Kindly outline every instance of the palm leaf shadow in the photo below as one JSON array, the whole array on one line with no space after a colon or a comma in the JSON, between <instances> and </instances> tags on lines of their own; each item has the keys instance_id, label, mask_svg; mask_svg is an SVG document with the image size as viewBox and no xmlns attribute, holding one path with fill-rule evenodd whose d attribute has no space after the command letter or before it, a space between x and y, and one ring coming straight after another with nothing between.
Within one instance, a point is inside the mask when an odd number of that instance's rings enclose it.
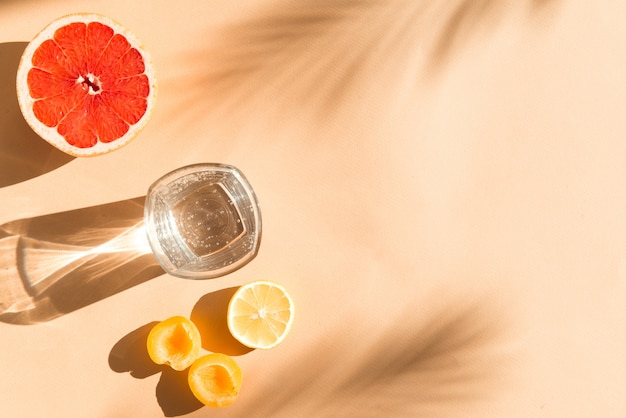
<instances>
[{"instance_id":1,"label":"palm leaf shadow","mask_svg":"<svg viewBox=\"0 0 626 418\"><path fill-rule=\"evenodd\" d=\"M344 344L347 324L306 352L302 353L298 359L285 367L275 380L281 384L271 385L255 399L251 401L251 407L262 416L284 417L310 412L318 416L351 416L368 417L391 416L449 416L473 403L489 399L497 394L509 377L509 358L501 345L505 340L505 325L482 307L474 306L462 307L456 306L440 312L431 312L429 322L414 327L400 326L384 334L370 346L360 347L348 343ZM344 362L350 362L354 361L347 374ZM343 372L336 372L339 367Z\"/></svg>"},{"instance_id":2,"label":"palm leaf shadow","mask_svg":"<svg viewBox=\"0 0 626 418\"><path fill-rule=\"evenodd\" d=\"M230 126L238 126L243 119L263 118L274 125L303 115L323 124L342 117L342 105L352 99L366 103L369 96L382 109L387 101L397 100L397 96L417 91L420 81L442 72L459 51L482 39L480 35L491 33L506 14L507 6L496 0L456 0L445 2L435 2L408 0L395 2L375 0L304 0L278 2L210 35L207 45L182 61L193 73L178 87L182 93L182 113L201 120L212 117L217 121L231 121ZM555 0L527 1L531 11L539 11Z\"/></svg>"}]
</instances>

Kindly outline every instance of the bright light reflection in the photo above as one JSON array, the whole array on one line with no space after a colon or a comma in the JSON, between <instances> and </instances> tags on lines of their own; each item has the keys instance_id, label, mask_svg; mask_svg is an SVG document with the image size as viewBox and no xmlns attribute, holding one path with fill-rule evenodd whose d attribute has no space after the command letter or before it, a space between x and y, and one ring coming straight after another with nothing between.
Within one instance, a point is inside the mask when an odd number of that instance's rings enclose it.
<instances>
[{"instance_id":1,"label":"bright light reflection","mask_svg":"<svg viewBox=\"0 0 626 418\"><path fill-rule=\"evenodd\" d=\"M121 257L109 266L102 266L101 275L114 268L120 263L127 262L145 254L152 253L147 239L143 221L129 228L124 228L120 234L105 242L95 247L70 245L33 239L28 237L20 237L18 249L18 257L21 274L29 293L36 295L40 294L70 272L85 264L100 254L117 254ZM85 280L95 279L92 277L86 277Z\"/></svg>"},{"instance_id":2,"label":"bright light reflection","mask_svg":"<svg viewBox=\"0 0 626 418\"><path fill-rule=\"evenodd\" d=\"M151 252L143 221L142 221L123 232L109 241L101 245L90 250L89 253L98 254L124 252L129 252L143 254Z\"/></svg>"}]
</instances>

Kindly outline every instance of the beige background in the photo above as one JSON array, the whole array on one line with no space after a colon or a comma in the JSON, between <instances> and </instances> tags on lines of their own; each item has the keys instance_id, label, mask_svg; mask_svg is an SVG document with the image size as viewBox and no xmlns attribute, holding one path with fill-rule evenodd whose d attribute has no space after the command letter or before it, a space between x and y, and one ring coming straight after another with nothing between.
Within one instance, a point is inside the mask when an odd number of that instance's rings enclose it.
<instances>
[{"instance_id":1,"label":"beige background","mask_svg":"<svg viewBox=\"0 0 626 418\"><path fill-rule=\"evenodd\" d=\"M626 417L626 193L626 4L622 1L395 1L190 1L48 1L0 2L0 307L0 417L304 416ZM158 105L146 130L126 148L94 159L72 159L54 151L27 128L18 111L12 83L19 57L27 42L52 19L79 10L106 14L133 30L151 52L159 81ZM248 266L226 277L196 282L168 277L149 258L132 251L97 255L85 264L70 264L73 245L94 246L127 231L140 220L142 198L152 181L171 170L194 162L222 162L238 166L252 183L262 204L264 230L260 253ZM147 362L142 343L151 324L172 315L190 315L202 326L206 350L233 353L244 371L244 386L238 403L224 410L202 408L188 396L178 374L166 373ZM245 351L230 340L223 326L225 304L236 286L256 278L281 281L294 297L298 312L293 330L284 344L270 351ZM20 271L34 278L48 277L39 299L28 299L20 280Z\"/></svg>"}]
</instances>

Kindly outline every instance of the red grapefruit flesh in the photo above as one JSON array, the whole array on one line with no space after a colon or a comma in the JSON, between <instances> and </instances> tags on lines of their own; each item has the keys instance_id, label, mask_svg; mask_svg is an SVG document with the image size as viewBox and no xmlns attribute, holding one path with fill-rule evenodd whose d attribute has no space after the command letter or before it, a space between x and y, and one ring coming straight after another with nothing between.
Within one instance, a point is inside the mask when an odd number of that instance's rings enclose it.
<instances>
[{"instance_id":1,"label":"red grapefruit flesh","mask_svg":"<svg viewBox=\"0 0 626 418\"><path fill-rule=\"evenodd\" d=\"M147 123L155 100L156 88L154 73L149 56L135 36L119 24L104 16L93 14L76 14L63 17L54 21L34 38L25 49L18 69L17 80L17 90L20 107L28 124L44 139L63 151L74 156L91 156L110 152L130 142Z\"/></svg>"}]
</instances>

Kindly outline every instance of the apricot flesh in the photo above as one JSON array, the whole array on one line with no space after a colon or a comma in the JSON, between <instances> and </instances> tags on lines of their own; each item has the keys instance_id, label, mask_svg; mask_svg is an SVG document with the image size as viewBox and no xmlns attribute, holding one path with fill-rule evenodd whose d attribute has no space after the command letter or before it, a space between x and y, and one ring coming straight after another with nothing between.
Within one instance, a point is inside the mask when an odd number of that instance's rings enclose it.
<instances>
[{"instance_id":1,"label":"apricot flesh","mask_svg":"<svg viewBox=\"0 0 626 418\"><path fill-rule=\"evenodd\" d=\"M156 324L149 333L147 340L147 349L149 356L154 363L169 365L173 370L182 371L189 367L199 356L201 345L201 338L199 330L191 320L181 316L173 316Z\"/></svg>"}]
</instances>

